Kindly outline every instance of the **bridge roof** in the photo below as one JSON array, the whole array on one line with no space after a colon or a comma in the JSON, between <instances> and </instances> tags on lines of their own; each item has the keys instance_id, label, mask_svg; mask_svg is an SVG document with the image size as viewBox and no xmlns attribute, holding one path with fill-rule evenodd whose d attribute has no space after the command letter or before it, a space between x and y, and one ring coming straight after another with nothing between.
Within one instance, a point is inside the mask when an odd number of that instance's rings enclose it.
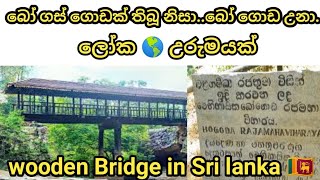
<instances>
[{"instance_id":1,"label":"bridge roof","mask_svg":"<svg viewBox=\"0 0 320 180\"><path fill-rule=\"evenodd\" d=\"M107 98L125 100L155 101L174 102L178 101L182 102L186 102L186 92L182 92L163 90L144 88L130 87L108 86L91 83L84 83L64 81L56 80L38 79L32 78L34 79L30 79L11 83L8 83L4 93L11 94L16 94L20 93L22 94L43 95L47 95L67 97L99 98Z\"/></svg>"}]
</instances>

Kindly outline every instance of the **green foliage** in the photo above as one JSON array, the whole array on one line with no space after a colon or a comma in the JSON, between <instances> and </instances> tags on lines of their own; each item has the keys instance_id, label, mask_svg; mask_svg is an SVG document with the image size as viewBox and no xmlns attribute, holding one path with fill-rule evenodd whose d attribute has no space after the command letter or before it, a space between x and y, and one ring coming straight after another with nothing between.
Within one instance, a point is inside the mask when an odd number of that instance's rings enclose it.
<instances>
[{"instance_id":1,"label":"green foliage","mask_svg":"<svg viewBox=\"0 0 320 180\"><path fill-rule=\"evenodd\" d=\"M0 105L0 168L5 168L7 160L31 160L48 159L48 156L46 144L39 137L35 136L32 128L28 130L24 124L23 118L18 111L12 111L12 105L15 101L15 97L11 96L4 96ZM3 91L7 83L22 80L26 78L31 71L32 67L22 66L0 66L0 90Z\"/></svg>"},{"instance_id":2,"label":"green foliage","mask_svg":"<svg viewBox=\"0 0 320 180\"><path fill-rule=\"evenodd\" d=\"M66 159L79 160L91 160L93 156L96 156L98 152L97 148L98 146L97 142L98 136L98 126L94 125L70 124L70 125L59 124L61 125L48 125L49 129L49 138L50 152L53 156L60 155L64 155ZM141 159L148 159L145 157L144 146L147 142L149 138L148 133L148 126L138 125L131 126L127 125L123 125L122 130L122 149L124 153L128 152L132 152L141 153ZM114 139L113 134L113 130L105 130L104 138L105 150L109 152L113 152Z\"/></svg>"},{"instance_id":3,"label":"green foliage","mask_svg":"<svg viewBox=\"0 0 320 180\"><path fill-rule=\"evenodd\" d=\"M63 155L68 160L84 160L88 161L93 166L93 157L98 155L98 125L82 125L84 124L74 125L75 124L67 125L62 124L60 125L49 125L49 145L50 153L54 158L58 155ZM150 160L153 153L149 147L147 146L149 138L148 133L148 126L138 125L133 126L125 125L122 128L122 154L125 159L128 159L130 155L136 155L138 159L143 160ZM112 158L112 154L114 149L114 139L113 130L105 130L104 137L104 146L106 154L108 158Z\"/></svg>"},{"instance_id":4,"label":"green foliage","mask_svg":"<svg viewBox=\"0 0 320 180\"><path fill-rule=\"evenodd\" d=\"M101 79L100 79L92 81L93 83L101 85L113 86L130 87L146 87L148 83L142 80L130 80L126 81L124 80L117 82L113 82L108 79L104 78L103 78ZM90 81L90 78L85 76L81 76L78 80L78 82L87 83L91 82Z\"/></svg>"},{"instance_id":5,"label":"green foliage","mask_svg":"<svg viewBox=\"0 0 320 180\"><path fill-rule=\"evenodd\" d=\"M187 65L187 75L190 76L194 74L195 72L196 74L196 71L201 67L199 66L193 66L189 65L188 67Z\"/></svg>"},{"instance_id":6,"label":"green foliage","mask_svg":"<svg viewBox=\"0 0 320 180\"><path fill-rule=\"evenodd\" d=\"M136 155L138 160L151 160L153 152L152 151L150 147L148 147L149 136L148 132L149 126L141 125L124 125L122 128L122 141L123 155L125 159L128 159L130 155Z\"/></svg>"},{"instance_id":7,"label":"green foliage","mask_svg":"<svg viewBox=\"0 0 320 180\"><path fill-rule=\"evenodd\" d=\"M0 115L0 133L1 131L0 138L0 168L5 170L6 165L6 161L11 160L31 160L29 159L36 160L48 160L49 157L46 144L45 142L35 135L34 130L36 129L27 129L24 125L24 120L19 111L14 111L6 115Z\"/></svg>"},{"instance_id":8,"label":"green foliage","mask_svg":"<svg viewBox=\"0 0 320 180\"><path fill-rule=\"evenodd\" d=\"M131 80L129 81L121 81L117 84L120 86L127 87L144 87L148 84L144 81L142 80L134 81L136 80Z\"/></svg>"},{"instance_id":9,"label":"green foliage","mask_svg":"<svg viewBox=\"0 0 320 180\"><path fill-rule=\"evenodd\" d=\"M3 91L5 88L7 83L26 79L30 72L31 72L32 68L31 66L0 66L0 91ZM4 102L0 104L0 113L3 114L8 114L12 109L12 104L15 103L15 97L11 96L5 96Z\"/></svg>"},{"instance_id":10,"label":"green foliage","mask_svg":"<svg viewBox=\"0 0 320 180\"><path fill-rule=\"evenodd\" d=\"M60 124L58 125L48 125L49 130L49 134L48 140L49 138L50 153L55 157L58 155L64 155L66 159L73 160L84 160L91 161L93 156L97 155L97 147L98 131L97 126L92 125L70 124Z\"/></svg>"},{"instance_id":11,"label":"green foliage","mask_svg":"<svg viewBox=\"0 0 320 180\"><path fill-rule=\"evenodd\" d=\"M0 104L0 114L9 114L12 110L12 103L13 105L16 101L16 98L13 96L7 96L5 100L5 102L1 103Z\"/></svg>"},{"instance_id":12,"label":"green foliage","mask_svg":"<svg viewBox=\"0 0 320 180\"><path fill-rule=\"evenodd\" d=\"M26 78L32 69L32 67L28 66L0 66L0 88L3 89L8 82L12 82L22 80Z\"/></svg>"},{"instance_id":13,"label":"green foliage","mask_svg":"<svg viewBox=\"0 0 320 180\"><path fill-rule=\"evenodd\" d=\"M224 65L222 66L216 66L217 70L217 72L223 72L227 70L231 69L236 66L230 65Z\"/></svg>"},{"instance_id":14,"label":"green foliage","mask_svg":"<svg viewBox=\"0 0 320 180\"><path fill-rule=\"evenodd\" d=\"M93 83L101 85L116 86L117 84L107 79L103 78L104 79L94 80Z\"/></svg>"},{"instance_id":15,"label":"green foliage","mask_svg":"<svg viewBox=\"0 0 320 180\"><path fill-rule=\"evenodd\" d=\"M89 83L87 82L91 79L90 78L85 76L80 76L82 77L78 78L78 82L85 83Z\"/></svg>"},{"instance_id":16,"label":"green foliage","mask_svg":"<svg viewBox=\"0 0 320 180\"><path fill-rule=\"evenodd\" d=\"M13 111L8 114L10 115L4 116L6 115L1 115L0 118L0 123L4 126L10 127L10 129L15 130L21 130L22 126L24 122L23 120L24 120L22 116L21 116L19 111ZM4 134L6 133L5 131Z\"/></svg>"}]
</instances>

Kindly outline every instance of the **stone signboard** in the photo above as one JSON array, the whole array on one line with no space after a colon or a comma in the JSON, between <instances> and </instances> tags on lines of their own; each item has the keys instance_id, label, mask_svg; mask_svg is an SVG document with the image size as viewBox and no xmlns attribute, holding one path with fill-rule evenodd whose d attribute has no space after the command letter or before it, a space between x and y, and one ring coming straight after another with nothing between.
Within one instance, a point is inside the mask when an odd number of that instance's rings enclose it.
<instances>
[{"instance_id":1,"label":"stone signboard","mask_svg":"<svg viewBox=\"0 0 320 180\"><path fill-rule=\"evenodd\" d=\"M193 75L193 86L197 119L199 130L201 155L207 159L211 159L215 156L220 156L223 162L225 155L231 155L234 160L254 160L257 155L262 156L264 160L276 160L281 162L282 173L282 177L224 177L224 162L221 163L221 177L213 177L216 179L278 179L282 180L291 179L320 179L320 173L316 171L319 168L320 150L320 72L305 71L301 72L285 72L251 73L211 74ZM313 158L314 173L312 177L304 176L288 176L288 158L295 157Z\"/></svg>"}]
</instances>

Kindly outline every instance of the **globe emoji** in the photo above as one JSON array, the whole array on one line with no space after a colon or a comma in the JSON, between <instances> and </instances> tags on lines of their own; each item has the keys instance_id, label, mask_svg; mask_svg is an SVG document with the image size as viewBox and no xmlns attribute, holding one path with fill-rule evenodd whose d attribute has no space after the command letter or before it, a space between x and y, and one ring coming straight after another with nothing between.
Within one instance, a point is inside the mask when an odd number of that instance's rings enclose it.
<instances>
[{"instance_id":1,"label":"globe emoji","mask_svg":"<svg viewBox=\"0 0 320 180\"><path fill-rule=\"evenodd\" d=\"M157 57L162 53L163 49L163 44L161 40L157 37L153 36L149 36L151 37L146 38L143 43L142 46L143 51L145 55L152 58Z\"/></svg>"}]
</instances>

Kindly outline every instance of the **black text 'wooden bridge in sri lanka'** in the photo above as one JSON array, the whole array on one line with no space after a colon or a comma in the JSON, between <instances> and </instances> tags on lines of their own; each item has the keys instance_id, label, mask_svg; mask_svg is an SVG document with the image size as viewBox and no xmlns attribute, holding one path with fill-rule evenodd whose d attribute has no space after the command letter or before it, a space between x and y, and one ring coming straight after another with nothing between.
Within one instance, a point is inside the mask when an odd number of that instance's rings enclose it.
<instances>
[{"instance_id":1,"label":"black text 'wooden bridge in sri lanka'","mask_svg":"<svg viewBox=\"0 0 320 180\"><path fill-rule=\"evenodd\" d=\"M103 155L103 135L105 129L114 129L115 145L115 156L119 155L121 151L121 124L130 124L176 126L187 126L186 110L187 98L186 92L181 92L162 90L143 88L129 87L107 86L90 83L83 83L53 80L39 79L30 79L7 84L5 91L6 94L17 94L17 102L13 106L14 109L21 110L26 121L34 121L42 123L62 123L69 124L73 123L92 124L99 124L99 154Z\"/></svg>"}]
</instances>

